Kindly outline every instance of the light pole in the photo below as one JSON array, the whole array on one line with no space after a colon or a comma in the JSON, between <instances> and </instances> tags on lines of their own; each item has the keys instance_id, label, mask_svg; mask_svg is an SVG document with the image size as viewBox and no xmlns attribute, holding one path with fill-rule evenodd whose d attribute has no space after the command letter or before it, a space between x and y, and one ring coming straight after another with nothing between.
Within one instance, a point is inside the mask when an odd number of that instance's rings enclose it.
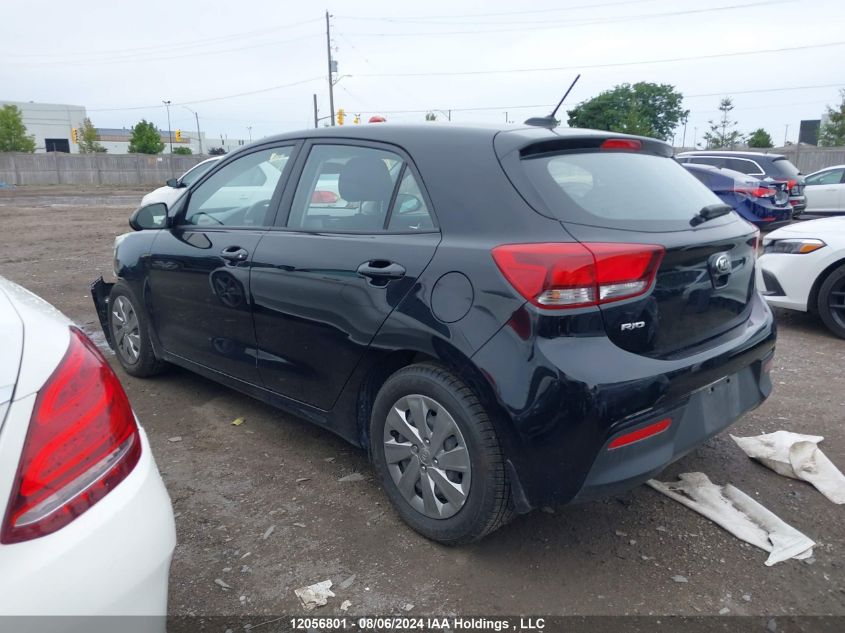
<instances>
[{"instance_id":1,"label":"light pole","mask_svg":"<svg viewBox=\"0 0 845 633\"><path fill-rule=\"evenodd\" d=\"M203 153L202 139L200 130L200 126L197 112L186 106L181 106L190 112L194 114L196 121L198 139L199 149L199 154L202 155Z\"/></svg>"},{"instance_id":2,"label":"light pole","mask_svg":"<svg viewBox=\"0 0 845 633\"><path fill-rule=\"evenodd\" d=\"M173 149L172 134L169 109L171 102L170 100L163 100L163 104L165 105L167 112L168 132L169 136L170 154L169 161L170 165L171 175L176 175L173 172L172 163Z\"/></svg>"},{"instance_id":3,"label":"light pole","mask_svg":"<svg viewBox=\"0 0 845 633\"><path fill-rule=\"evenodd\" d=\"M251 144L252 140L252 133L251 135L252 126L247 126L247 129L249 133L249 141Z\"/></svg>"},{"instance_id":4,"label":"light pole","mask_svg":"<svg viewBox=\"0 0 845 633\"><path fill-rule=\"evenodd\" d=\"M333 89L334 85L333 78L333 73L337 71L336 62L333 61L331 51L330 19L330 15L328 11L326 11L326 33L327 45L328 67L329 98L330 102L330 107L331 125L335 126L335 115Z\"/></svg>"}]
</instances>

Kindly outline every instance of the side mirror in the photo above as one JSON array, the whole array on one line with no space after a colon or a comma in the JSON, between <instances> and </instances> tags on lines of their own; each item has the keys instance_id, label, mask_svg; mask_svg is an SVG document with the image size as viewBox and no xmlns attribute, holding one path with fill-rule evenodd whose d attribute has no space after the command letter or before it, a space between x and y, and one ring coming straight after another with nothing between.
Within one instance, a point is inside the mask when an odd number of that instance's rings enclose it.
<instances>
[{"instance_id":1,"label":"side mirror","mask_svg":"<svg viewBox=\"0 0 845 633\"><path fill-rule=\"evenodd\" d=\"M167 206L165 203L153 203L141 207L135 210L131 215L129 219L129 225L134 230L163 229L168 225Z\"/></svg>"},{"instance_id":2,"label":"side mirror","mask_svg":"<svg viewBox=\"0 0 845 633\"><path fill-rule=\"evenodd\" d=\"M178 179L174 178L171 178L166 181L166 185L172 188L178 188L182 187L182 185Z\"/></svg>"}]
</instances>

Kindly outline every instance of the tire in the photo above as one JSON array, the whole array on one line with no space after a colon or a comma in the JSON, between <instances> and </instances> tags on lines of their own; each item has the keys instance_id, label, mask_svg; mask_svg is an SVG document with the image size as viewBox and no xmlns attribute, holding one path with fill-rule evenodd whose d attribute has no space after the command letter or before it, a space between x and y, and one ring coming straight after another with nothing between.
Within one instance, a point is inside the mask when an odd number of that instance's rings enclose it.
<instances>
[{"instance_id":1,"label":"tire","mask_svg":"<svg viewBox=\"0 0 845 633\"><path fill-rule=\"evenodd\" d=\"M149 377L162 372L169 364L156 358L149 334L149 323L139 301L126 283L120 280L114 285L109 296L108 324L117 358L124 370L129 374L136 377Z\"/></svg>"},{"instance_id":2,"label":"tire","mask_svg":"<svg viewBox=\"0 0 845 633\"><path fill-rule=\"evenodd\" d=\"M405 367L388 378L376 396L370 422L370 446L372 458L388 497L403 520L413 529L428 538L446 545L456 545L479 540L511 519L514 513L503 453L491 421L472 391L458 378L446 369L434 364L425 363ZM427 421L423 431L414 423L424 416ZM444 468L444 459L457 469Z\"/></svg>"},{"instance_id":3,"label":"tire","mask_svg":"<svg viewBox=\"0 0 845 633\"><path fill-rule=\"evenodd\" d=\"M817 304L817 310L824 324L837 336L845 339L845 263L829 273L819 288Z\"/></svg>"}]
</instances>

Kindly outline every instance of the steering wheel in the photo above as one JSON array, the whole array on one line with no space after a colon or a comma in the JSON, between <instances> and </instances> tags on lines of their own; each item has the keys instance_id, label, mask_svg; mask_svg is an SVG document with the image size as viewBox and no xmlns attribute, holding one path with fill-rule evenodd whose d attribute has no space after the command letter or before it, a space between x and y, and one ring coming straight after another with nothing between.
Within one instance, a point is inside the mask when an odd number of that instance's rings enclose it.
<instances>
[{"instance_id":1,"label":"steering wheel","mask_svg":"<svg viewBox=\"0 0 845 633\"><path fill-rule=\"evenodd\" d=\"M244 217L244 224L247 225L260 226L264 225L267 218L267 214L269 209L270 203L270 199L265 199L254 203L246 210Z\"/></svg>"}]
</instances>

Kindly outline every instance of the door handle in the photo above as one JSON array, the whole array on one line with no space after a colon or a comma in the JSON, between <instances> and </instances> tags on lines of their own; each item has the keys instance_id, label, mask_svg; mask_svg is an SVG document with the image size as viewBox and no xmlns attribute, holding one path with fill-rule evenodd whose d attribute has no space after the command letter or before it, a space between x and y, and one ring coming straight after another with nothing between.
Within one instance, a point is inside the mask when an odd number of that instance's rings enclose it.
<instances>
[{"instance_id":1,"label":"door handle","mask_svg":"<svg viewBox=\"0 0 845 633\"><path fill-rule=\"evenodd\" d=\"M249 254L248 251L238 246L231 246L224 249L221 253L221 257L226 260L232 262L241 262L246 260Z\"/></svg>"},{"instance_id":2,"label":"door handle","mask_svg":"<svg viewBox=\"0 0 845 633\"><path fill-rule=\"evenodd\" d=\"M357 269L358 274L371 279L378 279L389 280L402 278L406 273L405 268L399 264L385 260L371 260L361 264Z\"/></svg>"}]
</instances>

